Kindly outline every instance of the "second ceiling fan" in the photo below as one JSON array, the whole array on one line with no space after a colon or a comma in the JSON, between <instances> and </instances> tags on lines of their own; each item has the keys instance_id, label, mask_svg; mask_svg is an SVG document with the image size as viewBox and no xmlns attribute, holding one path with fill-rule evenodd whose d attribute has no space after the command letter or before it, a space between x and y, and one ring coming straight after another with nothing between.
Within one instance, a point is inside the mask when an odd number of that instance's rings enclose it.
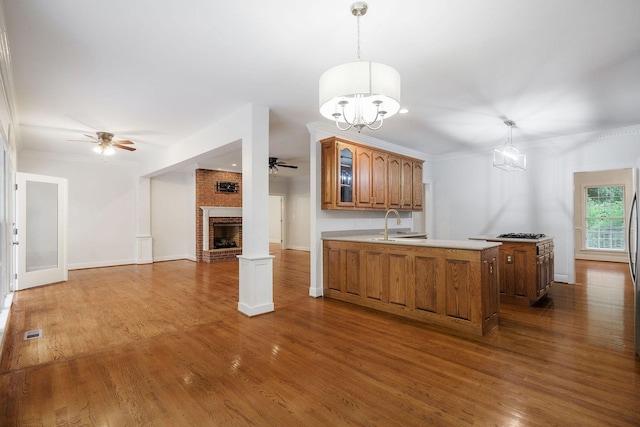
<instances>
[{"instance_id":1,"label":"second ceiling fan","mask_svg":"<svg viewBox=\"0 0 640 427\"><path fill-rule=\"evenodd\" d=\"M279 170L278 168L281 167L295 169L299 168L297 167L299 166L291 165L287 164L287 163L282 161L278 161L278 158L274 157L269 157L269 170L270 174L277 174Z\"/></svg>"}]
</instances>

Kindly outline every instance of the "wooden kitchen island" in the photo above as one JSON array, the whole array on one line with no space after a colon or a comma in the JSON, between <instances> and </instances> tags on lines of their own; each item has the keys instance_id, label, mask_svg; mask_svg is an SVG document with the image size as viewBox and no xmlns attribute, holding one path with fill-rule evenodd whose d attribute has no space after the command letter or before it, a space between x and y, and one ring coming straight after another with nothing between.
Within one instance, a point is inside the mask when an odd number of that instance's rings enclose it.
<instances>
[{"instance_id":1,"label":"wooden kitchen island","mask_svg":"<svg viewBox=\"0 0 640 427\"><path fill-rule=\"evenodd\" d=\"M503 243L499 248L500 290L500 302L502 303L532 306L548 294L554 280L554 242L553 237L547 236L535 238L520 238L500 237L493 235L472 237L469 239Z\"/></svg>"},{"instance_id":2,"label":"wooden kitchen island","mask_svg":"<svg viewBox=\"0 0 640 427\"><path fill-rule=\"evenodd\" d=\"M379 235L359 236L323 236L323 288L324 296L426 322L440 325L477 335L484 335L498 325L499 315L499 289L498 248L500 243L493 242L436 240L405 238L395 238L384 242Z\"/></svg>"}]
</instances>

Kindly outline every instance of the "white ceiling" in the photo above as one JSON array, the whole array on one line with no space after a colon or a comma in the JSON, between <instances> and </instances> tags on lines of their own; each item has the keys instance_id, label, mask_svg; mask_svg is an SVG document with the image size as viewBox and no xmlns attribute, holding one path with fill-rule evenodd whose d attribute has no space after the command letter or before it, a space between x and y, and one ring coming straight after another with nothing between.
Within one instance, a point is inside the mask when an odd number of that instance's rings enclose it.
<instances>
[{"instance_id":1,"label":"white ceiling","mask_svg":"<svg viewBox=\"0 0 640 427\"><path fill-rule=\"evenodd\" d=\"M68 141L96 131L109 131L136 142L137 152L118 152L118 157L132 160L180 141L251 102L270 108L270 155L294 164L308 159L309 137L305 124L323 120L318 111L318 78L328 67L356 60L356 19L350 14L350 0L246 0L242 1L202 0L3 0L13 65L22 149L93 155L89 144ZM640 0L393 0L369 0L369 11L361 20L362 58L394 66L402 75L402 105L411 111L389 119L379 131L362 131L373 136L433 155L497 146L504 142L506 118L516 121L514 143L640 125Z\"/></svg>"}]
</instances>

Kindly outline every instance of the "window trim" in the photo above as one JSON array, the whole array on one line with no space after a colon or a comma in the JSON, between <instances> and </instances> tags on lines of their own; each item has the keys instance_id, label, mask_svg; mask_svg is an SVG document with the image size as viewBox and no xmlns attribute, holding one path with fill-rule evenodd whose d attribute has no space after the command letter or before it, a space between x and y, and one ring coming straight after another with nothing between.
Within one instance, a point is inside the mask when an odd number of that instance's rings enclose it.
<instances>
[{"instance_id":1,"label":"window trim","mask_svg":"<svg viewBox=\"0 0 640 427\"><path fill-rule=\"evenodd\" d=\"M626 247L624 250L608 249L590 249L586 247L586 224L585 220L586 212L586 188L600 186L624 186L625 215L629 215L627 211L631 204L632 192L632 168L600 171L580 172L574 172L574 259L580 259L601 261L624 262L628 262ZM625 220L625 237L627 232L627 225Z\"/></svg>"}]
</instances>

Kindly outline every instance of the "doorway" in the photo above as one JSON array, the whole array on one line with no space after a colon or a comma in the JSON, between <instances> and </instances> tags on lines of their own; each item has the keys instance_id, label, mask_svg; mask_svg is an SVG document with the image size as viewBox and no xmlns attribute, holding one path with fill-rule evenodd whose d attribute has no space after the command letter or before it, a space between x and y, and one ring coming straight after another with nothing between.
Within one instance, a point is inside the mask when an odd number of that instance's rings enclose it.
<instances>
[{"instance_id":1,"label":"doorway","mask_svg":"<svg viewBox=\"0 0 640 427\"><path fill-rule=\"evenodd\" d=\"M67 210L67 179L24 173L16 173L17 189L17 240L18 246L17 269L18 279L16 285L17 291L33 287L67 280L68 275L66 246Z\"/></svg>"},{"instance_id":2,"label":"doorway","mask_svg":"<svg viewBox=\"0 0 640 427\"><path fill-rule=\"evenodd\" d=\"M284 197L281 195L269 195L269 241L270 247L275 247L278 249L283 249L284 237L283 228L283 221Z\"/></svg>"}]
</instances>

